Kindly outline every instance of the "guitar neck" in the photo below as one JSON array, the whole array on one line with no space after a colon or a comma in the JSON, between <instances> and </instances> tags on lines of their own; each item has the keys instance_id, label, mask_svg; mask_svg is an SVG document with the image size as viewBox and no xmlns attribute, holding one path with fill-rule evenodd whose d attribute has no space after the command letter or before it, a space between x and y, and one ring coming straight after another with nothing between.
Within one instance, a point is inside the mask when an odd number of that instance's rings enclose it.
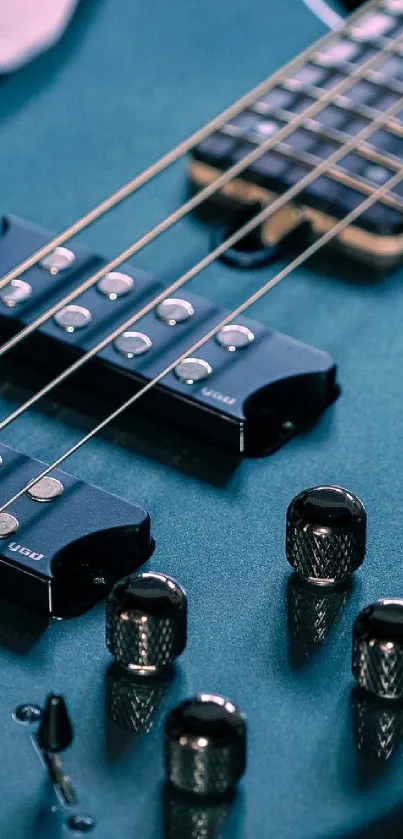
<instances>
[{"instance_id":1,"label":"guitar neck","mask_svg":"<svg viewBox=\"0 0 403 839\"><path fill-rule=\"evenodd\" d=\"M242 174L221 191L215 199L233 209L265 205L318 170L318 177L291 202L293 212L297 208L309 222L316 236L320 236L400 170L403 151L403 3L396 0L378 1L367 5L349 19L338 34L331 33L276 74L267 91L195 149L189 168L191 180L197 189L213 181L217 175L260 149L261 153ZM398 184L394 189L385 193L336 239L338 244L363 260L391 265L400 259L403 251L403 184ZM274 217L268 220L262 232L264 242L272 244L288 232L287 226Z\"/></svg>"}]
</instances>

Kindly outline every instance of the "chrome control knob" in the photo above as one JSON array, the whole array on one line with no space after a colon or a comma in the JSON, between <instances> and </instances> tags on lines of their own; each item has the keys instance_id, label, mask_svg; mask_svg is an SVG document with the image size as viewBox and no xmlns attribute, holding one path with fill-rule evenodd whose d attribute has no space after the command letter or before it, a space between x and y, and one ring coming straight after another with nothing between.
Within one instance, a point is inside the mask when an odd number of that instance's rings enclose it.
<instances>
[{"instance_id":1,"label":"chrome control knob","mask_svg":"<svg viewBox=\"0 0 403 839\"><path fill-rule=\"evenodd\" d=\"M288 507L286 522L286 554L288 561L299 575L311 583L323 585L330 585L347 580L361 565L365 557L366 537L366 513L362 502L348 490L335 486L319 486L305 490L295 497Z\"/></svg>"},{"instance_id":2,"label":"chrome control knob","mask_svg":"<svg viewBox=\"0 0 403 839\"><path fill-rule=\"evenodd\" d=\"M403 599L382 599L367 607L359 614L354 623L353 634L352 671L359 685L372 694L387 699L403 699Z\"/></svg>"},{"instance_id":3,"label":"chrome control knob","mask_svg":"<svg viewBox=\"0 0 403 839\"><path fill-rule=\"evenodd\" d=\"M114 586L107 600L106 619L106 640L107 646L118 664L129 671L142 675L154 673L172 664L185 648L187 639L187 599L184 590L172 579L162 574L150 572L146 572L138 575L126 577Z\"/></svg>"},{"instance_id":4,"label":"chrome control knob","mask_svg":"<svg viewBox=\"0 0 403 839\"><path fill-rule=\"evenodd\" d=\"M246 762L246 723L244 717L232 702L220 696L208 694L201 694L182 703L169 714L165 730L165 762L167 778L177 789L198 795L219 797L234 789L245 770Z\"/></svg>"}]
</instances>

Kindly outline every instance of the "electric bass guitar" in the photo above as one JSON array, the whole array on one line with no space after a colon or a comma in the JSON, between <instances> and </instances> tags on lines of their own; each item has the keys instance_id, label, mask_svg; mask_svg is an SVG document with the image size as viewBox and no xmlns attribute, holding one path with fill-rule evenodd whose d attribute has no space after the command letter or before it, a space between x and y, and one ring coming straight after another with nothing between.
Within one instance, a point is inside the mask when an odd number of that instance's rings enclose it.
<instances>
[{"instance_id":1,"label":"electric bass guitar","mask_svg":"<svg viewBox=\"0 0 403 839\"><path fill-rule=\"evenodd\" d=\"M351 12L300 1L191 3L82 2L61 42L23 68L0 79L2 213L0 221L0 497L1 836L11 839L81 836L157 839L337 839L402 836L403 630L400 500L402 455L403 61L403 0L372 0Z\"/></svg>"}]
</instances>

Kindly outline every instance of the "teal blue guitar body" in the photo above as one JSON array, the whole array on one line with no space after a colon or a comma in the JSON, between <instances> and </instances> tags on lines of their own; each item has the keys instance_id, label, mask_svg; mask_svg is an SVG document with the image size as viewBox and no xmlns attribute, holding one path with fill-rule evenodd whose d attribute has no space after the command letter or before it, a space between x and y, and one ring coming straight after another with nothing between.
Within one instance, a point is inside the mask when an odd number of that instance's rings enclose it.
<instances>
[{"instance_id":1,"label":"teal blue guitar body","mask_svg":"<svg viewBox=\"0 0 403 839\"><path fill-rule=\"evenodd\" d=\"M74 811L95 817L94 839L186 837L169 827L163 768L163 724L167 711L184 697L203 691L227 695L245 711L249 726L248 769L220 830L230 839L334 839L401 835L402 757L386 762L364 758L356 746L350 657L352 623L358 611L376 598L402 596L401 527L403 356L403 269L381 276L342 258L321 258L297 270L251 310L251 318L328 352L338 364L341 395L315 426L267 458L238 460L156 421L147 421L134 411L84 446L63 468L79 478L149 510L156 549L145 567L171 575L185 587L189 600L189 641L149 732L135 737L112 726L107 714L108 676L111 660L105 644L103 602L81 617L46 625L28 611L3 599L0 604L1 835L10 839L57 839L69 835L64 823L68 815L57 803L26 729L13 720L14 709L27 701L41 705L50 690L64 694L73 720L75 739L64 760L80 801ZM326 32L324 26L300 0L233 2L84 0L61 43L0 84L0 159L2 211L59 231ZM316 647L297 642L290 629L290 570L284 555L285 513L292 496L307 486L326 483L343 485L363 499L368 513L368 554L326 643ZM42 461L51 462L108 413L108 400L73 385L42 402L2 432L1 442ZM188 194L184 159L77 238L80 244L110 258L175 209ZM133 264L168 284L210 250L210 228L192 215L138 255ZM232 309L274 274L280 265L244 272L217 262L190 284L194 292ZM45 375L11 355L1 363L0 413L6 415L46 381Z\"/></svg>"}]
</instances>

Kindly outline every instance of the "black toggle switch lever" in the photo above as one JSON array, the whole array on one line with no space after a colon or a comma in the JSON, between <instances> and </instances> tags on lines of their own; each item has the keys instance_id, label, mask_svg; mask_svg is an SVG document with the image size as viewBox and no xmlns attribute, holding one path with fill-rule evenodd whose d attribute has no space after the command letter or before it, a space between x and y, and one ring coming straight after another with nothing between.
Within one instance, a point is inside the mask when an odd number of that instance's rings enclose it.
<instances>
[{"instance_id":1,"label":"black toggle switch lever","mask_svg":"<svg viewBox=\"0 0 403 839\"><path fill-rule=\"evenodd\" d=\"M47 699L37 737L40 748L53 754L62 752L70 746L73 740L73 730L65 702L62 696L54 694L50 694Z\"/></svg>"},{"instance_id":2,"label":"black toggle switch lever","mask_svg":"<svg viewBox=\"0 0 403 839\"><path fill-rule=\"evenodd\" d=\"M60 695L50 694L47 698L38 730L33 739L39 750L40 755L48 771L50 779L63 805L70 806L76 803L77 798L69 777L65 771L59 754L66 750L71 744L73 740L73 729L64 699Z\"/></svg>"},{"instance_id":3,"label":"black toggle switch lever","mask_svg":"<svg viewBox=\"0 0 403 839\"><path fill-rule=\"evenodd\" d=\"M25 725L38 723L36 730L30 734L31 741L47 772L54 791L58 799L59 806L55 806L53 795L49 807L48 815L56 818L54 824L59 824L64 837L65 830L86 833L92 830L97 825L94 816L73 810L79 803L78 798L62 762L60 755L69 748L73 741L73 727L63 696L51 692L47 697L43 708L31 703L26 703L17 707L13 717L15 721ZM51 836L55 835L53 826Z\"/></svg>"}]
</instances>

